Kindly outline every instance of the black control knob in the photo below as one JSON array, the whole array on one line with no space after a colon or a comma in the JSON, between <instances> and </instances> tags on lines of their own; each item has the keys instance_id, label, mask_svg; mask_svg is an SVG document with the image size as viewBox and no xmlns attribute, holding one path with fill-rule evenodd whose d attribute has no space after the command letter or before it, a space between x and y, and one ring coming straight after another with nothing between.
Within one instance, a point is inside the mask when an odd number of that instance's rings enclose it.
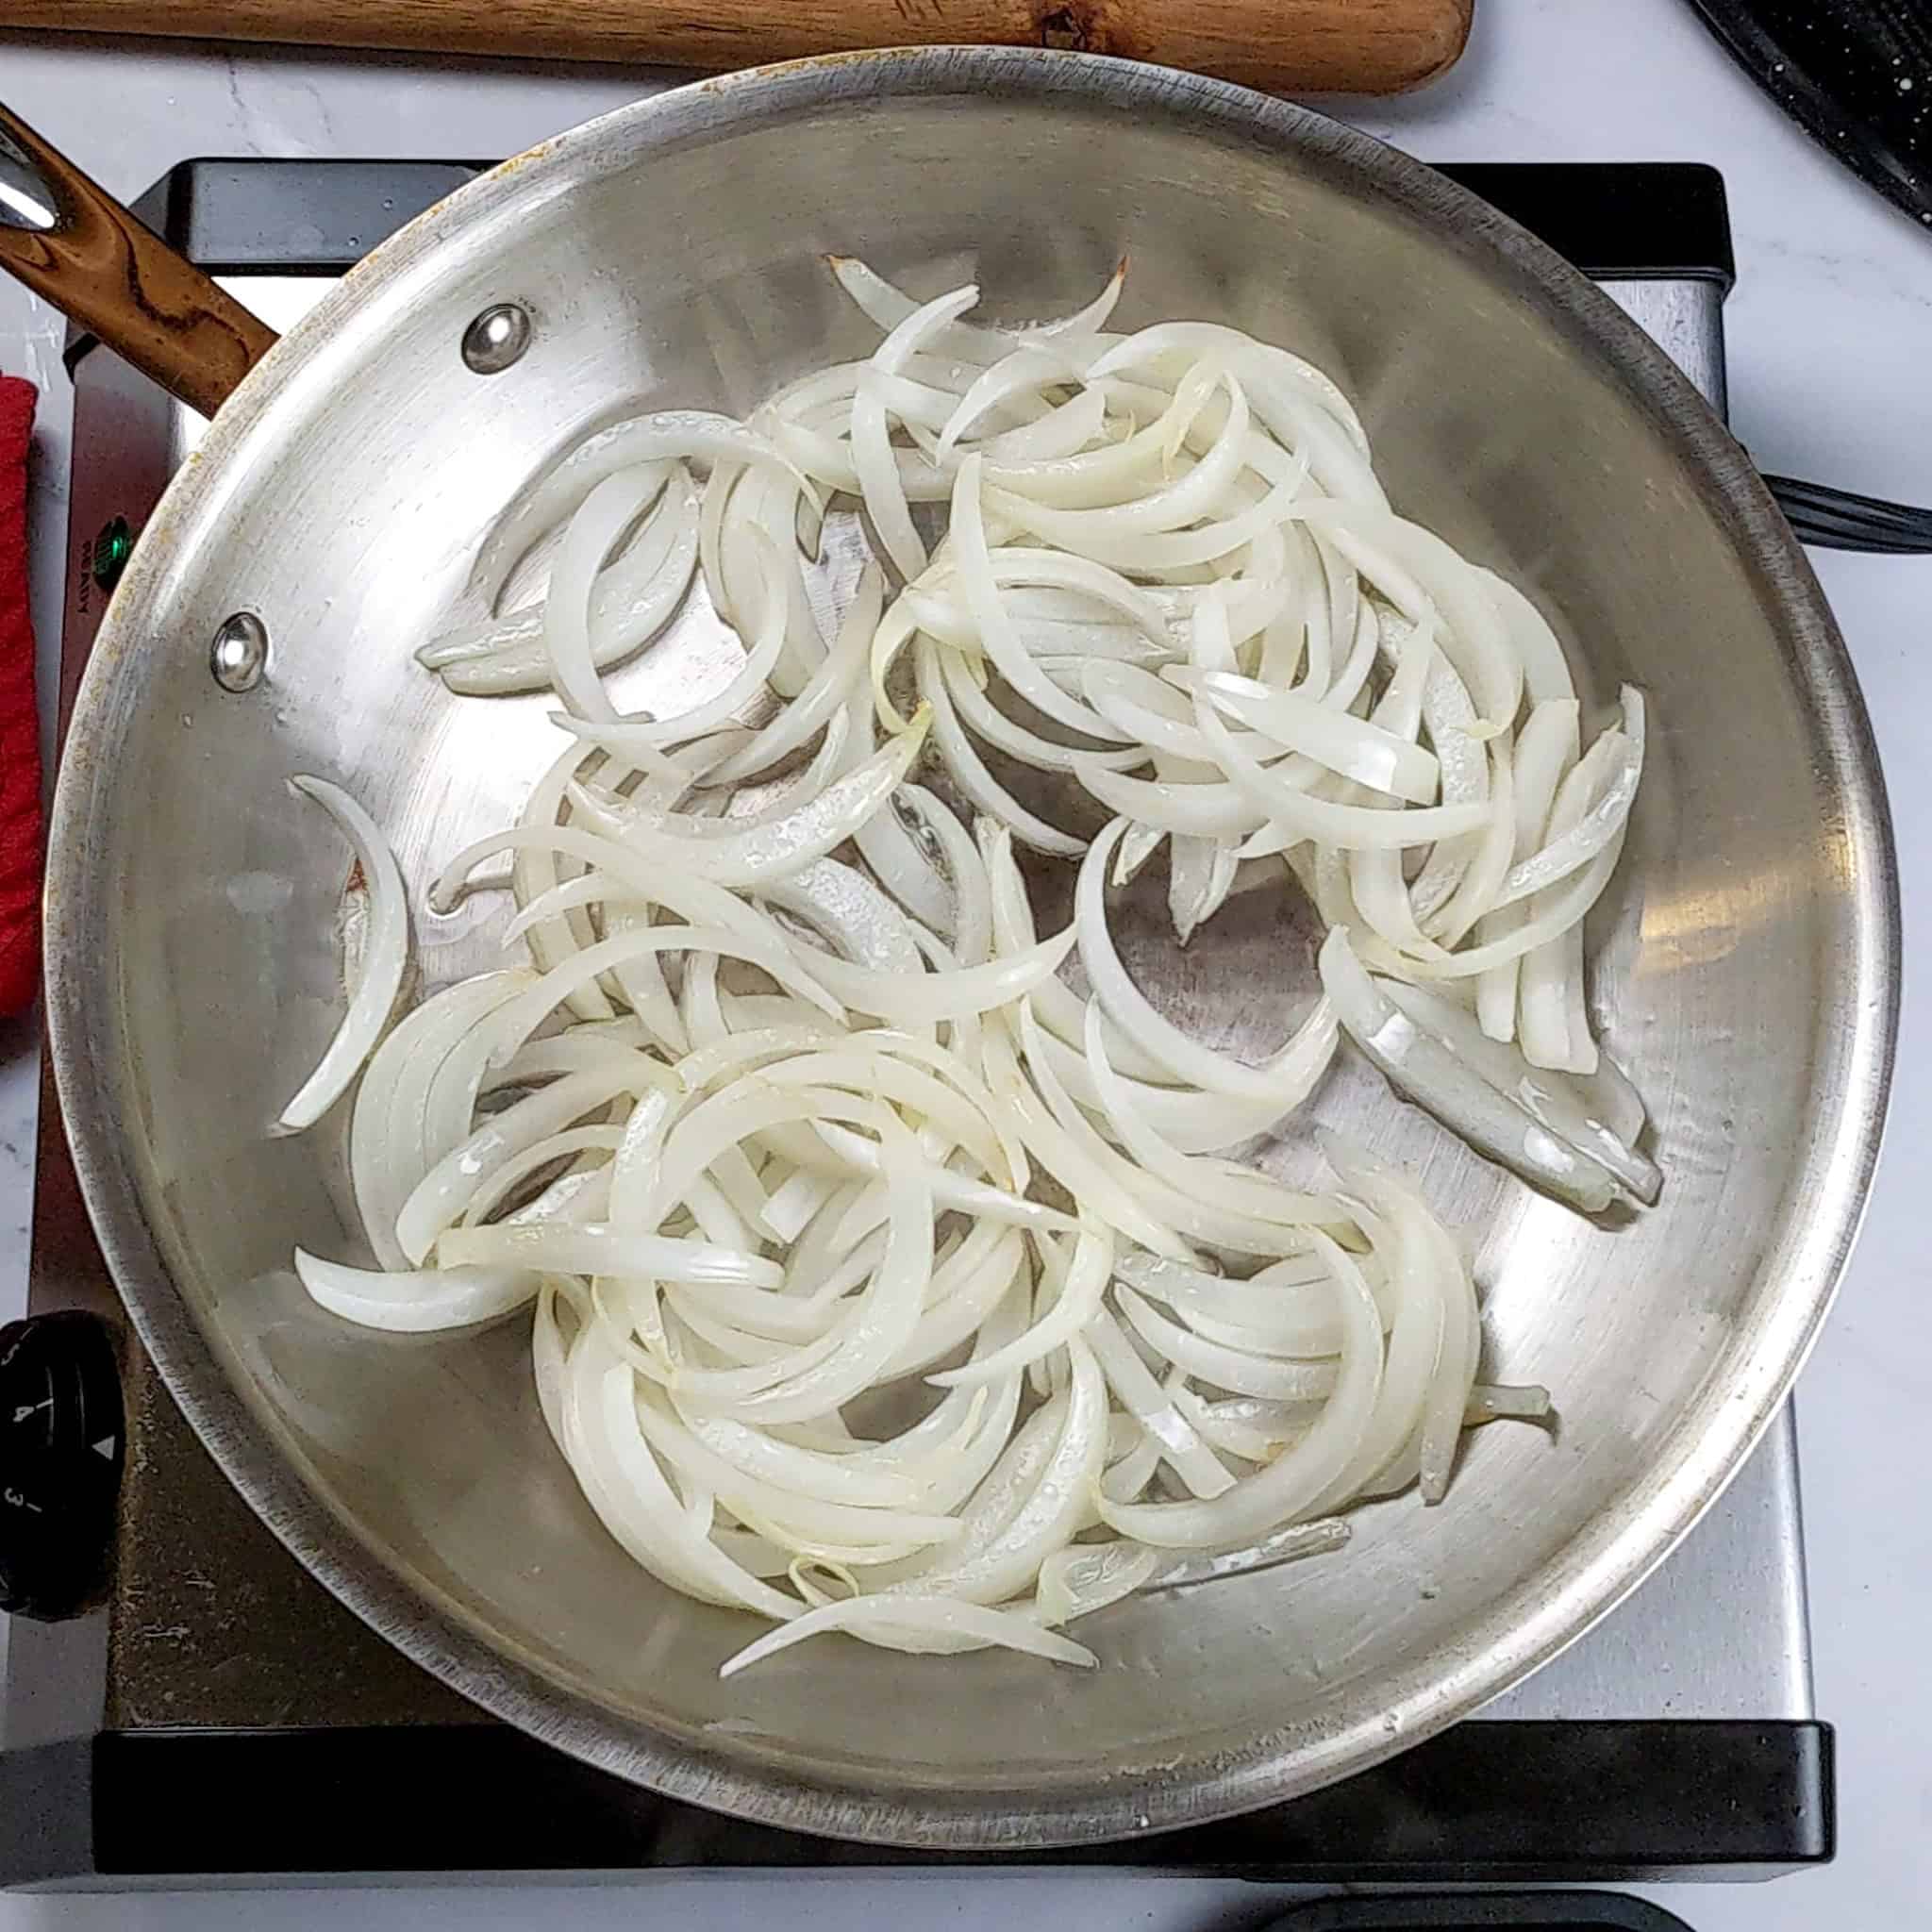
<instances>
[{"instance_id":1,"label":"black control knob","mask_svg":"<svg viewBox=\"0 0 1932 1932\"><path fill-rule=\"evenodd\" d=\"M123 1462L124 1424L115 1347L107 1326L92 1314L62 1312L0 1325L0 1610L51 1621L83 1610L102 1587L114 1529L117 1490Z\"/></svg>"}]
</instances>

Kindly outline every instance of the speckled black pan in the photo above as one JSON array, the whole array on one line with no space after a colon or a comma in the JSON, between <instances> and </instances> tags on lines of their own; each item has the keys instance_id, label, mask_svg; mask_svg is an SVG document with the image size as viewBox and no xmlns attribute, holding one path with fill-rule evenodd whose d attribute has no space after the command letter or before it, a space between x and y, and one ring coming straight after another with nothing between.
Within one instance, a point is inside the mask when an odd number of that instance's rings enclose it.
<instances>
[{"instance_id":1,"label":"speckled black pan","mask_svg":"<svg viewBox=\"0 0 1932 1932\"><path fill-rule=\"evenodd\" d=\"M1813 137L1908 215L1932 229L1932 10L1921 0L1692 0L1712 30L1756 82Z\"/></svg>"}]
</instances>

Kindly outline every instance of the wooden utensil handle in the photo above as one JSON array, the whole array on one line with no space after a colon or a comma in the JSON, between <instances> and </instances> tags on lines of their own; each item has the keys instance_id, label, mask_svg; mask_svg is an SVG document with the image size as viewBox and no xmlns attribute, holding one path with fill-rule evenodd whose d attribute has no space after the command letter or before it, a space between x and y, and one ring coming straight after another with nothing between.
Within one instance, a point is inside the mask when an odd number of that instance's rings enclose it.
<instances>
[{"instance_id":1,"label":"wooden utensil handle","mask_svg":"<svg viewBox=\"0 0 1932 1932\"><path fill-rule=\"evenodd\" d=\"M277 338L274 332L147 229L132 214L0 105L0 266L190 406L210 416Z\"/></svg>"},{"instance_id":2,"label":"wooden utensil handle","mask_svg":"<svg viewBox=\"0 0 1932 1932\"><path fill-rule=\"evenodd\" d=\"M1391 92L1417 85L1453 64L1468 37L1474 0L0 0L0 26L564 58L651 61L717 71L791 58L904 44L966 42L1059 46L1161 62L1271 90Z\"/></svg>"}]
</instances>

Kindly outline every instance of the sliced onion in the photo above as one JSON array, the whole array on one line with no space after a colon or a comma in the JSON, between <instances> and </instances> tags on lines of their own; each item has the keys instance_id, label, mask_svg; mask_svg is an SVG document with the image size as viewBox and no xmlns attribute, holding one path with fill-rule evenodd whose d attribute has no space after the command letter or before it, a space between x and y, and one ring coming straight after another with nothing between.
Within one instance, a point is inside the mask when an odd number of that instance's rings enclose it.
<instances>
[{"instance_id":1,"label":"sliced onion","mask_svg":"<svg viewBox=\"0 0 1932 1932\"><path fill-rule=\"evenodd\" d=\"M941 430L935 456L943 462L959 440L977 427L982 419L1017 396L1035 394L1043 388L1081 378L1083 358L1054 351L1043 342L1023 344L980 374L959 400Z\"/></svg>"},{"instance_id":2,"label":"sliced onion","mask_svg":"<svg viewBox=\"0 0 1932 1932\"><path fill-rule=\"evenodd\" d=\"M1070 728L1107 741L1120 735L1091 707L1071 700L1038 666L1022 643L1006 609L992 570L980 507L981 458L975 454L962 462L953 494L950 541L967 608L976 629L980 646L1012 689L1046 716Z\"/></svg>"},{"instance_id":3,"label":"sliced onion","mask_svg":"<svg viewBox=\"0 0 1932 1932\"><path fill-rule=\"evenodd\" d=\"M1464 1008L1430 991L1391 982L1378 982L1383 994L1417 1025L1432 1034L1499 1092L1512 1099L1547 1128L1609 1170L1622 1187L1645 1206L1654 1204L1661 1191L1661 1175L1655 1163L1626 1143L1599 1113L1594 1097L1572 1075L1532 1068L1516 1047L1489 1039Z\"/></svg>"},{"instance_id":4,"label":"sliced onion","mask_svg":"<svg viewBox=\"0 0 1932 1932\"><path fill-rule=\"evenodd\" d=\"M514 566L537 539L571 513L600 483L623 471L663 460L688 458L773 466L790 477L803 493L810 494L810 481L770 441L731 419L709 411L668 410L613 425L583 439L527 485L491 533L471 574L470 592L492 605Z\"/></svg>"},{"instance_id":5,"label":"sliced onion","mask_svg":"<svg viewBox=\"0 0 1932 1932\"><path fill-rule=\"evenodd\" d=\"M554 685L577 717L597 720L613 720L616 714L602 686L592 649L590 610L594 582L618 541L661 487L661 477L648 465L612 475L593 489L571 520L554 566L546 597L543 638Z\"/></svg>"},{"instance_id":6,"label":"sliced onion","mask_svg":"<svg viewBox=\"0 0 1932 1932\"><path fill-rule=\"evenodd\" d=\"M471 1135L441 1158L410 1192L396 1219L395 1237L412 1264L421 1265L441 1234L452 1225L482 1187L494 1165L606 1106L622 1094L634 1094L666 1076L655 1062L637 1053L623 1053L596 1071L565 1076L512 1107L487 1118Z\"/></svg>"},{"instance_id":7,"label":"sliced onion","mask_svg":"<svg viewBox=\"0 0 1932 1932\"><path fill-rule=\"evenodd\" d=\"M1594 1061L1580 922L1614 870L1642 766L1641 698L1578 758L1574 688L1550 624L1526 598L1390 510L1352 407L1310 364L1228 328L1187 322L1103 336L1121 275L1080 311L1029 331L968 324L973 287L922 304L846 261L836 274L885 334L874 356L801 377L741 422L693 411L630 418L579 438L526 485L478 550L463 624L420 654L456 690L558 689L576 744L538 779L521 822L456 856L430 894L446 910L491 854L513 853L509 931L538 969L489 974L429 999L372 1051L350 1128L350 1174L380 1273L297 1257L313 1298L376 1325L432 1329L534 1304L532 1360L544 1422L600 1522L669 1588L780 1623L726 1671L824 1629L915 1652L1005 1646L1091 1663L1047 1628L1139 1591L1246 1574L1345 1541L1340 1509L1407 1490L1441 1500L1467 1426L1547 1413L1547 1392L1475 1383L1482 1334L1468 1254L1398 1174L1324 1141L1340 1192L1304 1193L1207 1151L1293 1122L1347 1029L1391 1078L1476 1145L1580 1204L1656 1191L1640 1100L1619 1073L1543 1074ZM1122 965L1104 900L1166 842L1168 911L1182 943L1241 885L1299 881L1327 926L1323 998L1266 1065L1235 1061L1167 1022ZM676 608L693 569L744 645L735 670L677 716L620 718L601 680ZM1037 816L982 754L1074 777L1115 817L1091 843ZM1041 940L1012 838L1081 863L1070 929ZM554 535L547 594L491 617L511 571ZM920 1401L930 1412L883 1440L865 1422L878 1401ZM848 574L850 507L860 498L874 562ZM927 731L951 789L911 782ZM914 503L951 517L931 558ZM908 580L889 603L881 560Z\"/></svg>"},{"instance_id":8,"label":"sliced onion","mask_svg":"<svg viewBox=\"0 0 1932 1932\"><path fill-rule=\"evenodd\" d=\"M673 1587L705 1601L749 1608L783 1620L796 1615L796 1602L747 1574L708 1538L708 1521L697 1522L681 1507L639 1426L633 1372L603 1343L601 1325L588 1322L579 1331L570 1353L560 1407L565 1452L584 1494L610 1534L641 1566Z\"/></svg>"},{"instance_id":9,"label":"sliced onion","mask_svg":"<svg viewBox=\"0 0 1932 1932\"><path fill-rule=\"evenodd\" d=\"M404 1333L432 1332L470 1325L504 1316L529 1303L538 1291L541 1276L523 1266L462 1266L425 1271L372 1271L325 1260L296 1247L294 1268L305 1289L319 1306L361 1326Z\"/></svg>"},{"instance_id":10,"label":"sliced onion","mask_svg":"<svg viewBox=\"0 0 1932 1932\"><path fill-rule=\"evenodd\" d=\"M1173 1403L1108 1313L1102 1309L1090 1323L1085 1339L1126 1410L1137 1418L1158 1452L1195 1496L1209 1499L1228 1492L1236 1481Z\"/></svg>"},{"instance_id":11,"label":"sliced onion","mask_svg":"<svg viewBox=\"0 0 1932 1932\"><path fill-rule=\"evenodd\" d=\"M1082 1206L1151 1251L1178 1258L1191 1258L1191 1252L1177 1231L1156 1218L1125 1184L1068 1129L1034 1091L1004 1029L989 1029L984 1041L989 1084L1006 1106L1009 1124L1031 1154Z\"/></svg>"},{"instance_id":12,"label":"sliced onion","mask_svg":"<svg viewBox=\"0 0 1932 1932\"><path fill-rule=\"evenodd\" d=\"M1134 984L1121 961L1106 924L1103 891L1108 858L1126 827L1118 818L1090 845L1079 874L1074 918L1082 965L1100 1003L1116 1024L1144 1051L1180 1079L1236 1099L1285 1100L1284 1109L1304 1098L1334 1050L1333 1022L1319 1007L1288 1047L1270 1066L1256 1068L1230 1060L1189 1037L1159 1014Z\"/></svg>"},{"instance_id":13,"label":"sliced onion","mask_svg":"<svg viewBox=\"0 0 1932 1932\"><path fill-rule=\"evenodd\" d=\"M1134 1328L1160 1357L1190 1374L1231 1391L1282 1401L1324 1400L1335 1391L1337 1373L1331 1365L1279 1360L1255 1355L1206 1340L1163 1318L1155 1308L1126 1289L1117 1291L1116 1302Z\"/></svg>"},{"instance_id":14,"label":"sliced onion","mask_svg":"<svg viewBox=\"0 0 1932 1932\"><path fill-rule=\"evenodd\" d=\"M1202 1238L1267 1251L1275 1247L1289 1231L1310 1223L1340 1219L1330 1202L1286 1189L1256 1171L1190 1156L1167 1143L1137 1109L1131 1095L1109 1063L1098 1008L1089 1007L1086 1041L1087 1062L1100 1104L1118 1142L1144 1168L1149 1177L1224 1219L1214 1235ZM1286 1084L1279 1090L1285 1111L1300 1103L1332 1054L1338 1029L1325 1001L1319 1003L1298 1038L1304 1048L1311 1041L1320 1057L1308 1056L1309 1079L1299 1093ZM1039 1048L1035 1035L1026 1035L1030 1054Z\"/></svg>"},{"instance_id":15,"label":"sliced onion","mask_svg":"<svg viewBox=\"0 0 1932 1932\"><path fill-rule=\"evenodd\" d=\"M368 929L359 973L345 1013L318 1064L279 1114L276 1125L285 1132L299 1132L317 1122L340 1098L375 1048L395 1005L409 955L409 924L403 882L395 858L370 815L341 788L320 777L299 774L288 781L291 792L316 800L349 841L366 885L369 904Z\"/></svg>"},{"instance_id":16,"label":"sliced onion","mask_svg":"<svg viewBox=\"0 0 1932 1932\"><path fill-rule=\"evenodd\" d=\"M839 1630L858 1634L884 1647L918 1653L949 1655L982 1648L1008 1648L1053 1661L1094 1668L1099 1661L1092 1652L1016 1613L989 1608L943 1596L861 1596L808 1610L736 1653L719 1670L725 1678L812 1636Z\"/></svg>"},{"instance_id":17,"label":"sliced onion","mask_svg":"<svg viewBox=\"0 0 1932 1932\"><path fill-rule=\"evenodd\" d=\"M1025 1367L1064 1346L1084 1331L1100 1307L1113 1263L1114 1248L1111 1229L1083 1223L1059 1296L1049 1312L1024 1334L992 1354L956 1370L927 1375L927 1380L940 1387L976 1386Z\"/></svg>"},{"instance_id":18,"label":"sliced onion","mask_svg":"<svg viewBox=\"0 0 1932 1932\"><path fill-rule=\"evenodd\" d=\"M1607 734L1593 749L1612 748L1613 756L1607 780L1574 825L1569 831L1511 869L1489 909L1508 906L1567 876L1599 854L1624 829L1641 773L1644 754L1644 718L1641 695L1626 685L1622 697L1624 723L1622 734Z\"/></svg>"},{"instance_id":19,"label":"sliced onion","mask_svg":"<svg viewBox=\"0 0 1932 1932\"><path fill-rule=\"evenodd\" d=\"M1099 1506L1104 1520L1119 1533L1162 1548L1216 1549L1250 1541L1304 1513L1349 1462L1371 1421L1383 1366L1381 1323L1372 1292L1349 1257L1317 1229L1310 1236L1330 1267L1344 1334L1337 1388L1308 1432L1268 1467L1241 1480L1222 1497L1181 1504L1113 1504L1103 1496Z\"/></svg>"},{"instance_id":20,"label":"sliced onion","mask_svg":"<svg viewBox=\"0 0 1932 1932\"><path fill-rule=\"evenodd\" d=\"M910 978L881 973L816 954L809 956L812 974L850 1008L874 1014L894 1025L916 1025L986 1012L1009 1005L1053 975L1074 948L1075 933L1070 928L1020 953L978 965Z\"/></svg>"},{"instance_id":21,"label":"sliced onion","mask_svg":"<svg viewBox=\"0 0 1932 1932\"><path fill-rule=\"evenodd\" d=\"M1471 1146L1541 1189L1591 1214L1601 1211L1613 1198L1617 1188L1611 1174L1597 1161L1560 1140L1516 1102L1487 1083L1431 1035L1421 1030L1378 990L1355 955L1345 930L1338 927L1324 944L1320 958L1323 982L1342 1026L1392 1084L1441 1120Z\"/></svg>"},{"instance_id":22,"label":"sliced onion","mask_svg":"<svg viewBox=\"0 0 1932 1932\"><path fill-rule=\"evenodd\" d=\"M1233 841L1210 841L1177 837L1171 845L1169 908L1177 941L1185 947L1199 925L1213 918L1231 891L1240 865Z\"/></svg>"},{"instance_id":23,"label":"sliced onion","mask_svg":"<svg viewBox=\"0 0 1932 1932\"><path fill-rule=\"evenodd\" d=\"M1052 1447L1028 1492L993 1535L976 1539L970 1514L957 1541L935 1552L930 1572L915 1581L887 1585L887 1593L937 1591L963 1600L997 1605L1036 1581L1042 1561L1068 1543L1087 1518L1089 1499L1101 1476L1108 1437L1107 1384L1092 1352L1075 1336L1068 1345L1072 1373Z\"/></svg>"},{"instance_id":24,"label":"sliced onion","mask_svg":"<svg viewBox=\"0 0 1932 1932\"><path fill-rule=\"evenodd\" d=\"M1084 849L1080 841L1050 824L1024 807L992 776L963 728L943 678L940 675L936 655L927 649L918 656L919 693L931 714L934 742L950 776L971 804L1034 849L1062 857L1075 857Z\"/></svg>"},{"instance_id":25,"label":"sliced onion","mask_svg":"<svg viewBox=\"0 0 1932 1932\"><path fill-rule=\"evenodd\" d=\"M589 617L591 658L598 672L617 668L651 641L686 597L698 558L698 506L696 492L681 468L662 506L651 516L639 539L599 575L591 593ZM552 675L544 642L545 611L541 604L507 617L450 632L416 655L439 673L449 691L465 695L496 695L541 690L551 684Z\"/></svg>"},{"instance_id":26,"label":"sliced onion","mask_svg":"<svg viewBox=\"0 0 1932 1932\"><path fill-rule=\"evenodd\" d=\"M1416 623L1434 611L1444 622L1437 639L1482 710L1473 733L1482 739L1507 728L1514 719L1524 689L1522 660L1511 651L1494 604L1475 571L1435 533L1383 509L1333 501L1306 503L1297 510Z\"/></svg>"},{"instance_id":27,"label":"sliced onion","mask_svg":"<svg viewBox=\"0 0 1932 1932\"><path fill-rule=\"evenodd\" d=\"M480 975L444 990L406 1017L375 1052L358 1092L350 1131L350 1174L357 1208L377 1260L386 1268L404 1271L412 1265L395 1239L396 1221L410 1191L470 1126L467 1110L454 1131L429 1124L430 1097L454 1055L469 1041L478 1088L491 1040L487 1023L503 1006L534 982L535 974L520 970ZM470 1087L468 1107L473 1111L476 1088Z\"/></svg>"},{"instance_id":28,"label":"sliced onion","mask_svg":"<svg viewBox=\"0 0 1932 1932\"><path fill-rule=\"evenodd\" d=\"M1102 562L1145 575L1181 571L1215 562L1245 547L1293 512L1306 482L1305 473L1298 469L1277 481L1260 500L1227 516L1187 529L1149 535L1132 528L1116 529L1079 523L1074 519L1107 516L1107 509L1057 509L996 484L986 491L988 506L1021 528L1061 547L1083 553Z\"/></svg>"},{"instance_id":29,"label":"sliced onion","mask_svg":"<svg viewBox=\"0 0 1932 1932\"><path fill-rule=\"evenodd\" d=\"M646 1274L660 1280L775 1289L784 1276L778 1264L702 1241L629 1234L596 1226L567 1228L541 1226L453 1228L439 1237L438 1251L448 1266L525 1266L550 1273Z\"/></svg>"},{"instance_id":30,"label":"sliced onion","mask_svg":"<svg viewBox=\"0 0 1932 1932\"><path fill-rule=\"evenodd\" d=\"M1169 1589L1249 1574L1309 1557L1333 1553L1346 1546L1352 1535L1348 1523L1330 1517L1319 1522L1291 1525L1277 1531L1244 1548L1182 1558L1157 1569L1149 1587Z\"/></svg>"},{"instance_id":31,"label":"sliced onion","mask_svg":"<svg viewBox=\"0 0 1932 1932\"><path fill-rule=\"evenodd\" d=\"M1177 665L1164 675L1184 691L1198 691L1220 708L1286 748L1310 758L1352 780L1421 806L1434 799L1439 786L1439 767L1434 755L1373 723L1356 719L1290 691L1274 691L1254 680L1225 672L1198 673Z\"/></svg>"},{"instance_id":32,"label":"sliced onion","mask_svg":"<svg viewBox=\"0 0 1932 1932\"><path fill-rule=\"evenodd\" d=\"M703 839L680 838L635 822L625 830L622 841L641 857L719 884L741 887L785 876L825 856L875 814L908 770L924 742L927 720L923 715L906 731L787 818L744 831Z\"/></svg>"},{"instance_id":33,"label":"sliced onion","mask_svg":"<svg viewBox=\"0 0 1932 1932\"><path fill-rule=\"evenodd\" d=\"M1154 1256L1128 1252L1118 1258L1117 1277L1144 1295L1172 1307L1191 1325L1208 1316L1248 1331L1279 1353L1304 1358L1334 1356L1340 1353L1342 1332L1335 1318L1332 1292L1318 1257L1311 1255L1278 1260L1244 1280L1217 1276ZM1371 1281L1379 1307L1384 1305L1385 1291Z\"/></svg>"},{"instance_id":34,"label":"sliced onion","mask_svg":"<svg viewBox=\"0 0 1932 1932\"><path fill-rule=\"evenodd\" d=\"M1035 1610L1042 1624L1055 1627L1092 1613L1126 1597L1147 1583L1163 1565L1160 1553L1125 1542L1074 1545L1041 1563L1035 1597Z\"/></svg>"},{"instance_id":35,"label":"sliced onion","mask_svg":"<svg viewBox=\"0 0 1932 1932\"><path fill-rule=\"evenodd\" d=\"M861 680L867 651L883 606L884 584L875 565L864 572L854 603L833 646L786 709L741 749L722 762L708 774L712 783L735 784L765 771L803 746L821 730L827 730Z\"/></svg>"}]
</instances>

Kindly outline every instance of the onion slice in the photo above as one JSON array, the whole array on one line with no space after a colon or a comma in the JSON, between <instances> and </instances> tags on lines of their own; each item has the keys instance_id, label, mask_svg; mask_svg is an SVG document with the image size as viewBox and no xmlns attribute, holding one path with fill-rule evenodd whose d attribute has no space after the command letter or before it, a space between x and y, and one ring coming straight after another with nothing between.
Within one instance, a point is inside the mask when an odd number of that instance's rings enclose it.
<instances>
[{"instance_id":1,"label":"onion slice","mask_svg":"<svg viewBox=\"0 0 1932 1932\"><path fill-rule=\"evenodd\" d=\"M850 1631L884 1647L917 1653L950 1655L983 1648L1008 1648L1053 1661L1094 1669L1099 1660L1091 1651L1018 1613L988 1608L942 1595L907 1595L885 1598L865 1595L830 1603L798 1616L734 1654L720 1667L720 1677L728 1677L811 1637L832 1631Z\"/></svg>"},{"instance_id":2,"label":"onion slice","mask_svg":"<svg viewBox=\"0 0 1932 1932\"><path fill-rule=\"evenodd\" d=\"M1589 1214L1603 1211L1616 1194L1616 1182L1603 1164L1562 1141L1515 1101L1490 1085L1430 1033L1424 1032L1395 1007L1361 966L1343 928L1336 927L1323 946L1319 961L1324 985L1344 1029L1391 1082L1438 1118L1474 1149L1536 1186Z\"/></svg>"},{"instance_id":3,"label":"onion slice","mask_svg":"<svg viewBox=\"0 0 1932 1932\"><path fill-rule=\"evenodd\" d=\"M296 1247L294 1268L306 1291L318 1305L358 1325L398 1333L427 1333L466 1326L502 1317L530 1303L539 1290L541 1275L522 1266L462 1266L423 1271L367 1270L324 1259Z\"/></svg>"},{"instance_id":4,"label":"onion slice","mask_svg":"<svg viewBox=\"0 0 1932 1932\"><path fill-rule=\"evenodd\" d=\"M277 1128L290 1133L302 1131L319 1120L340 1098L375 1048L394 1008L408 959L410 933L406 895L398 862L372 818L348 793L326 779L298 774L287 781L291 793L311 798L325 809L350 844L368 890L368 931L359 974L344 1015L319 1062L278 1116Z\"/></svg>"}]
</instances>

